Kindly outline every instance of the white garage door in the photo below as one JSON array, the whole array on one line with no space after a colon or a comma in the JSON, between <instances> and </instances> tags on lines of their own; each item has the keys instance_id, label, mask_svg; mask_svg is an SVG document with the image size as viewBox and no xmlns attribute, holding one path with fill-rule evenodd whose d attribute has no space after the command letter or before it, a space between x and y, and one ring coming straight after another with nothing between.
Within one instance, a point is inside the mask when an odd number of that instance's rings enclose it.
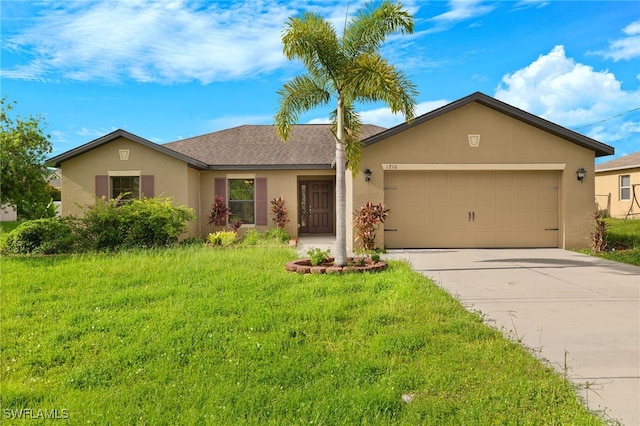
<instances>
[{"instance_id":1,"label":"white garage door","mask_svg":"<svg viewBox=\"0 0 640 426\"><path fill-rule=\"evenodd\" d=\"M423 171L385 171L385 203L390 209L389 217L385 223L385 245L389 248L443 248L494 247L558 247L558 171L465 172Z\"/></svg>"}]
</instances>

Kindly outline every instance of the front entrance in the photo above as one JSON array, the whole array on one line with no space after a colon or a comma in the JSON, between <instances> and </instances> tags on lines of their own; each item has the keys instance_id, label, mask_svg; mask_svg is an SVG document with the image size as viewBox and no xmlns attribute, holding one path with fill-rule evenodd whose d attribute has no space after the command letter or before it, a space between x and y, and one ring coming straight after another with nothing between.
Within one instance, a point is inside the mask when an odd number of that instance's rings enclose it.
<instances>
[{"instance_id":1,"label":"front entrance","mask_svg":"<svg viewBox=\"0 0 640 426\"><path fill-rule=\"evenodd\" d=\"M314 181L308 180L299 181L298 206L299 216L298 221L300 233L315 234L330 234L335 233L334 222L335 213L334 204L334 182L331 180Z\"/></svg>"}]
</instances>

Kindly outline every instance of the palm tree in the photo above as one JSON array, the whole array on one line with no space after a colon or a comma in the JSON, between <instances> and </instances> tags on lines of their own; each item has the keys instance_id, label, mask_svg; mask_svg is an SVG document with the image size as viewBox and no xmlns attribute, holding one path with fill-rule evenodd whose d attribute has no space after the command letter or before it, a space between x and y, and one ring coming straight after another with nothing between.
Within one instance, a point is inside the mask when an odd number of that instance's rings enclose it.
<instances>
[{"instance_id":1,"label":"palm tree","mask_svg":"<svg viewBox=\"0 0 640 426\"><path fill-rule=\"evenodd\" d=\"M337 252L333 263L339 266L346 266L346 196L345 173L348 166L354 176L358 173L361 148L359 137L361 122L354 108L355 102L385 102L394 113L402 113L408 122L414 117L416 89L404 74L386 61L379 52L381 45L388 36L397 32L413 33L413 17L396 1L384 1L376 7L371 3L365 4L345 26L343 34L340 38L331 24L316 13L305 13L300 16L289 18L282 37L284 53L289 60L301 60L308 74L298 76L286 83L278 93L280 97L280 108L275 117L278 136L286 142L292 127L301 113L316 107L326 105L333 99L338 105L331 115L332 131L336 141L336 238Z\"/></svg>"}]
</instances>

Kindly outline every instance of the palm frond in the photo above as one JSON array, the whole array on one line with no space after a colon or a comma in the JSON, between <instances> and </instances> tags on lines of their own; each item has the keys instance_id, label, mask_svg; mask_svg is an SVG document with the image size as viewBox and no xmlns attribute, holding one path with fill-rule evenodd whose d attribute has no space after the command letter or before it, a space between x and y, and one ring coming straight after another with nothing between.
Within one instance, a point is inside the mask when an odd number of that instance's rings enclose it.
<instances>
[{"instance_id":1,"label":"palm frond","mask_svg":"<svg viewBox=\"0 0 640 426\"><path fill-rule=\"evenodd\" d=\"M415 116L415 98L418 92L416 87L405 74L397 69L377 54L363 54L354 61L345 74L346 86L349 90L353 101L372 102L382 101L388 105L393 113L402 113L407 121L411 121Z\"/></svg>"},{"instance_id":2,"label":"palm frond","mask_svg":"<svg viewBox=\"0 0 640 426\"><path fill-rule=\"evenodd\" d=\"M413 18L403 7L401 3L394 1L384 1L377 5L373 2L369 2L361 9L357 13L350 22L345 31L343 38L343 43L345 50L350 58L354 58L365 53L371 53L377 51L388 36L397 32L403 34L407 33L412 34L414 25Z\"/></svg>"},{"instance_id":3,"label":"palm frond","mask_svg":"<svg viewBox=\"0 0 640 426\"><path fill-rule=\"evenodd\" d=\"M292 126L297 123L298 118L301 113L322 105L326 105L331 99L331 92L326 88L326 84L308 75L296 76L293 80L286 83L278 93L280 96L280 108L275 117L276 130L278 137L285 141L288 139Z\"/></svg>"},{"instance_id":4,"label":"palm frond","mask_svg":"<svg viewBox=\"0 0 640 426\"><path fill-rule=\"evenodd\" d=\"M283 46L283 52L289 60L298 59L303 63L307 71L315 77L320 77L327 74L335 80L336 72L344 66L344 55L333 26L318 14L307 12L298 17L289 18L284 30L282 38Z\"/></svg>"}]
</instances>

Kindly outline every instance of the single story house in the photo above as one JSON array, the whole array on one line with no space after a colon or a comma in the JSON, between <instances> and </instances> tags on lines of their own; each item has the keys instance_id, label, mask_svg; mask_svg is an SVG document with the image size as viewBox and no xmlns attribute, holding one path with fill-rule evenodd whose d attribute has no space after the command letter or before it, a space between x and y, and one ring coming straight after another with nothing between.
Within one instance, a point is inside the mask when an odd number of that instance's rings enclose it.
<instances>
[{"instance_id":1,"label":"single story house","mask_svg":"<svg viewBox=\"0 0 640 426\"><path fill-rule=\"evenodd\" d=\"M605 211L607 216L618 218L640 218L640 151L599 164L595 168L595 192L597 204L600 211Z\"/></svg>"},{"instance_id":2,"label":"single story house","mask_svg":"<svg viewBox=\"0 0 640 426\"><path fill-rule=\"evenodd\" d=\"M613 154L614 148L477 92L417 118L413 122L386 129L371 125L363 126L361 171L355 178L347 171L347 211L349 215L367 201L383 202L391 209L389 217L378 233L379 243L389 248L539 247L573 248L586 246L593 226L595 158ZM243 228L254 227L260 231L274 226L270 218L270 200L282 195L288 205L291 221L285 230L291 235L335 233L335 146L329 125L296 125L287 143L276 138L275 126L251 124L161 145L122 130L118 130L50 159L49 164L62 169L62 215L79 214L78 204L91 204L95 196L113 197L126 190L134 196L173 196L178 204L193 208L198 219L190 225L189 234L205 236L214 229L206 223L216 193L225 196L235 216L244 221ZM353 243L354 235L348 226L347 241Z\"/></svg>"}]
</instances>

